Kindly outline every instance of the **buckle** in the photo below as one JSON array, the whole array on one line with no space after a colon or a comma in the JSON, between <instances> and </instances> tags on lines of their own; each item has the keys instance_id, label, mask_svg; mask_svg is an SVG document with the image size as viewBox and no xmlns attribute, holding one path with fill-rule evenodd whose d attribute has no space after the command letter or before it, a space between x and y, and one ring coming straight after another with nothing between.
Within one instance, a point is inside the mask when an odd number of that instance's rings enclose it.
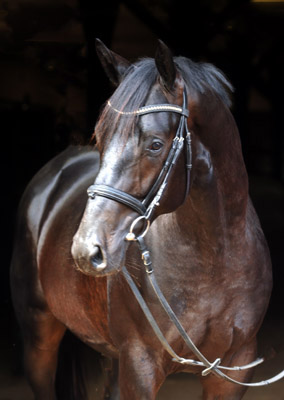
<instances>
[{"instance_id":1,"label":"buckle","mask_svg":"<svg viewBox=\"0 0 284 400\"><path fill-rule=\"evenodd\" d=\"M140 216L133 221L130 227L130 229L128 233L125 238L128 241L137 241L137 236L133 231L135 227L136 224L143 219L145 219L145 222L147 222L147 224L143 232L138 236L142 238L147 234L150 226L150 220L145 217L147 216Z\"/></svg>"}]
</instances>

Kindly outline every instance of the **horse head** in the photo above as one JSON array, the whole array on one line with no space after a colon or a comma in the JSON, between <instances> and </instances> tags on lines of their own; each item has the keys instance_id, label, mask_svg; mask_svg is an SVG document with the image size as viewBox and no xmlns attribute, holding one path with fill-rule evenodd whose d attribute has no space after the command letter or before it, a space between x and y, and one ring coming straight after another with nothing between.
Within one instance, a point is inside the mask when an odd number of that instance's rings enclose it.
<instances>
[{"instance_id":1,"label":"horse head","mask_svg":"<svg viewBox=\"0 0 284 400\"><path fill-rule=\"evenodd\" d=\"M142 60L132 65L122 58L105 47L99 40L97 41L97 51L102 64L111 81L117 88L105 107L96 125L95 134L101 157L101 167L95 181L95 188L103 188L107 194L116 190L123 197L128 196L142 204L145 199L151 203L162 182L161 175L166 174L164 167L172 150L173 142L181 120L186 115L180 115L185 109L184 82L176 66L170 50L164 43L159 42L155 58ZM98 190L88 201L78 230L73 240L72 253L78 269L87 274L101 276L115 272L122 267L128 245L125 239L132 223L139 215L137 210L127 206L127 202L118 202L106 195L98 195ZM183 203L187 191L185 155L182 150L175 161L168 181L162 197L151 213L151 222L161 214L172 212ZM136 224L135 230L143 231L145 219ZM177 112L166 109L169 105L177 108ZM160 105L164 107L160 111L154 108ZM157 188L151 191L156 183Z\"/></svg>"}]
</instances>

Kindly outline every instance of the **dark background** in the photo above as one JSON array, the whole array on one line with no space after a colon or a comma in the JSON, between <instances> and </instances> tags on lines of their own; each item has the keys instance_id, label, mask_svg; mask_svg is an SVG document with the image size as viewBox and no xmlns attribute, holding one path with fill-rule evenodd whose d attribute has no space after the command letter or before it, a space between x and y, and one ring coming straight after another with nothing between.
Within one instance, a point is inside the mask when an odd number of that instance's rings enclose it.
<instances>
[{"instance_id":1,"label":"dark background","mask_svg":"<svg viewBox=\"0 0 284 400\"><path fill-rule=\"evenodd\" d=\"M35 172L47 161L66 147L68 143L88 143L101 105L112 91L96 57L94 42L97 36L116 52L131 60L144 56L154 56L158 37L168 44L176 55L184 55L194 60L211 62L224 71L235 88L234 103L232 111L239 126L245 160L250 179L250 191L270 247L274 274L274 289L267 318L283 319L284 279L283 268L284 198L283 183L284 179L283 76L284 2L258 2L235 0L209 0L191 1L169 0L84 1L66 0L8 0L0 2L0 118L1 140L1 226L2 230L1 251L1 273L0 310L2 343L13 348L15 327L9 289L9 266L16 209L21 195L26 185Z\"/></svg>"}]
</instances>

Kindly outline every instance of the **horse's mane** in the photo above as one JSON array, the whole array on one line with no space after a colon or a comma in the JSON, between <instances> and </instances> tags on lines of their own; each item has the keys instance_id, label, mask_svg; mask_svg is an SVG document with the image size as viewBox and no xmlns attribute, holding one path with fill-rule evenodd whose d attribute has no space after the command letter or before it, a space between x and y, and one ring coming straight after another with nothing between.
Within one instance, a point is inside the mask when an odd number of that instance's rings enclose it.
<instances>
[{"instance_id":1,"label":"horse's mane","mask_svg":"<svg viewBox=\"0 0 284 400\"><path fill-rule=\"evenodd\" d=\"M118 124L121 118L124 118L123 132L119 132L126 140L134 130L137 115L130 113L144 106L151 88L157 80L158 73L154 59L144 58L129 67L125 74L121 83L113 94L110 99L111 107L106 104L96 125L94 136L95 136L98 146L101 147L105 141L110 139L117 130ZM184 57L176 57L174 60L177 68L184 80L189 94L193 91L205 95L210 93L222 100L227 107L231 107L231 100L230 95L233 90L232 86L223 73L217 68L211 64L207 63L197 63ZM130 112L129 114L118 113L115 109L125 113Z\"/></svg>"},{"instance_id":2,"label":"horse's mane","mask_svg":"<svg viewBox=\"0 0 284 400\"><path fill-rule=\"evenodd\" d=\"M185 82L190 94L190 89L202 94L210 93L214 94L221 99L226 106L231 107L231 94L233 91L233 87L226 77L223 72L213 65L209 63L199 62L198 63L184 57L175 57L175 62Z\"/></svg>"}]
</instances>

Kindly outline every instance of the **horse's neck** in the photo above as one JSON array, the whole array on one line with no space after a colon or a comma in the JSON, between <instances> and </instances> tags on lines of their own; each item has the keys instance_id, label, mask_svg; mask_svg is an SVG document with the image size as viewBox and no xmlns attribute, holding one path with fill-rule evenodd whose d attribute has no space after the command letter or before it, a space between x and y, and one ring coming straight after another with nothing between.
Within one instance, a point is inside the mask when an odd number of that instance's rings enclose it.
<instances>
[{"instance_id":1,"label":"horse's neck","mask_svg":"<svg viewBox=\"0 0 284 400\"><path fill-rule=\"evenodd\" d=\"M220 118L220 112L217 121L208 121L208 126L204 126L200 137L196 136L195 155L192 187L186 203L175 212L172 216L178 226L183 237L199 237L202 241L218 242L224 237L239 235L245 230L248 199L248 179L242 155L238 131L235 123L229 111L225 110ZM206 144L202 144L202 135Z\"/></svg>"}]
</instances>

